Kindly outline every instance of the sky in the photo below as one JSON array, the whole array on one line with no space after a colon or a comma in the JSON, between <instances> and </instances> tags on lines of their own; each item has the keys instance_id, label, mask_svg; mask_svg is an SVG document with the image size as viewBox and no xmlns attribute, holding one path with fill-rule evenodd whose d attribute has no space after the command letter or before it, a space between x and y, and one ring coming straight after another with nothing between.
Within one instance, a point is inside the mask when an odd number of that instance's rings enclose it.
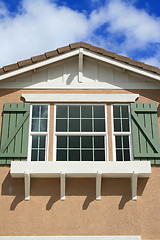
<instances>
[{"instance_id":1,"label":"sky","mask_svg":"<svg viewBox=\"0 0 160 240\"><path fill-rule=\"evenodd\" d=\"M0 67L41 54L72 43L82 41L98 46L117 53L146 63L160 68L160 0L0 0L0 51L1 55L0 62Z\"/></svg>"}]
</instances>

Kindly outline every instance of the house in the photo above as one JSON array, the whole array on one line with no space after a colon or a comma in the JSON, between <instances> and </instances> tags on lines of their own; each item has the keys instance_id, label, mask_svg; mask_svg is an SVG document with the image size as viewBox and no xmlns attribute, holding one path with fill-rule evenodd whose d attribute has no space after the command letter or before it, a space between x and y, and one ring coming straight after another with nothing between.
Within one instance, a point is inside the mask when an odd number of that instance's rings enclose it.
<instances>
[{"instance_id":1,"label":"house","mask_svg":"<svg viewBox=\"0 0 160 240\"><path fill-rule=\"evenodd\" d=\"M0 69L0 107L1 117L0 182L1 189L0 204L0 240L11 240L15 239L24 240L36 239L55 240L113 240L145 240L160 239L160 144L159 140L160 122L160 69L80 41L58 49L5 67Z\"/></svg>"}]
</instances>

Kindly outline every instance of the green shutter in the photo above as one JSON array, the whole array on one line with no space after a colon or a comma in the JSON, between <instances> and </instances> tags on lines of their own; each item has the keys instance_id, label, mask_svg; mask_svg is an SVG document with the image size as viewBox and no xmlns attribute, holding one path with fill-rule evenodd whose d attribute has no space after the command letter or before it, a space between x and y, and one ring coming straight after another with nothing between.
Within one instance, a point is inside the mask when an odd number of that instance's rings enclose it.
<instances>
[{"instance_id":1,"label":"green shutter","mask_svg":"<svg viewBox=\"0 0 160 240\"><path fill-rule=\"evenodd\" d=\"M133 150L134 160L150 160L152 164L160 164L160 143L158 127L157 108L156 104L154 103L131 103L131 112L132 132Z\"/></svg>"},{"instance_id":2,"label":"green shutter","mask_svg":"<svg viewBox=\"0 0 160 240\"><path fill-rule=\"evenodd\" d=\"M4 105L3 115L2 130L1 142L0 157L0 164L10 164L11 161L17 160L21 161L22 160L27 160L28 144L29 122L30 104L28 103L7 103L5 104Z\"/></svg>"}]
</instances>

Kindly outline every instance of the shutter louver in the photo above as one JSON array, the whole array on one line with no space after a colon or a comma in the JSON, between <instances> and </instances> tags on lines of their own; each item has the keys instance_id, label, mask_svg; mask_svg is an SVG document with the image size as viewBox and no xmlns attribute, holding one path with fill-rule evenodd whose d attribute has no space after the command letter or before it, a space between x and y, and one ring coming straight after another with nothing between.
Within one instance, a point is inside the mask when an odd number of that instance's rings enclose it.
<instances>
[{"instance_id":1,"label":"shutter louver","mask_svg":"<svg viewBox=\"0 0 160 240\"><path fill-rule=\"evenodd\" d=\"M29 121L30 105L29 103L8 103L4 104L3 118L2 129L1 143L0 156L0 164L10 164L10 162L16 160L16 161L27 160L28 146Z\"/></svg>"},{"instance_id":2,"label":"shutter louver","mask_svg":"<svg viewBox=\"0 0 160 240\"><path fill-rule=\"evenodd\" d=\"M133 150L134 160L150 160L152 164L160 164L160 143L158 127L157 108L155 103L131 103L131 112L132 128L132 132Z\"/></svg>"}]
</instances>

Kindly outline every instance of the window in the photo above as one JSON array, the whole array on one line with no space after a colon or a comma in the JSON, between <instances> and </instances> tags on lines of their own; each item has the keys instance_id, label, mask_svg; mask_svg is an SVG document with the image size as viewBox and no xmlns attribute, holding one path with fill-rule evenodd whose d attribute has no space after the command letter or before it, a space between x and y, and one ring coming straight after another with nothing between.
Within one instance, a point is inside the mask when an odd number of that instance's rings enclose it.
<instances>
[{"instance_id":1,"label":"window","mask_svg":"<svg viewBox=\"0 0 160 240\"><path fill-rule=\"evenodd\" d=\"M113 105L113 129L115 152L115 157L116 161L130 161L131 159L130 141L131 141L130 119L129 116L130 116L129 109L129 105Z\"/></svg>"},{"instance_id":2,"label":"window","mask_svg":"<svg viewBox=\"0 0 160 240\"><path fill-rule=\"evenodd\" d=\"M107 137L106 131L106 127L105 106L103 105L56 105L56 129L55 133L56 137L56 160L59 161L106 161L106 135Z\"/></svg>"},{"instance_id":3,"label":"window","mask_svg":"<svg viewBox=\"0 0 160 240\"><path fill-rule=\"evenodd\" d=\"M47 158L47 150L48 124L48 105L32 105L31 108L31 121L30 140L31 148L30 153L30 157L31 161L45 161Z\"/></svg>"}]
</instances>

